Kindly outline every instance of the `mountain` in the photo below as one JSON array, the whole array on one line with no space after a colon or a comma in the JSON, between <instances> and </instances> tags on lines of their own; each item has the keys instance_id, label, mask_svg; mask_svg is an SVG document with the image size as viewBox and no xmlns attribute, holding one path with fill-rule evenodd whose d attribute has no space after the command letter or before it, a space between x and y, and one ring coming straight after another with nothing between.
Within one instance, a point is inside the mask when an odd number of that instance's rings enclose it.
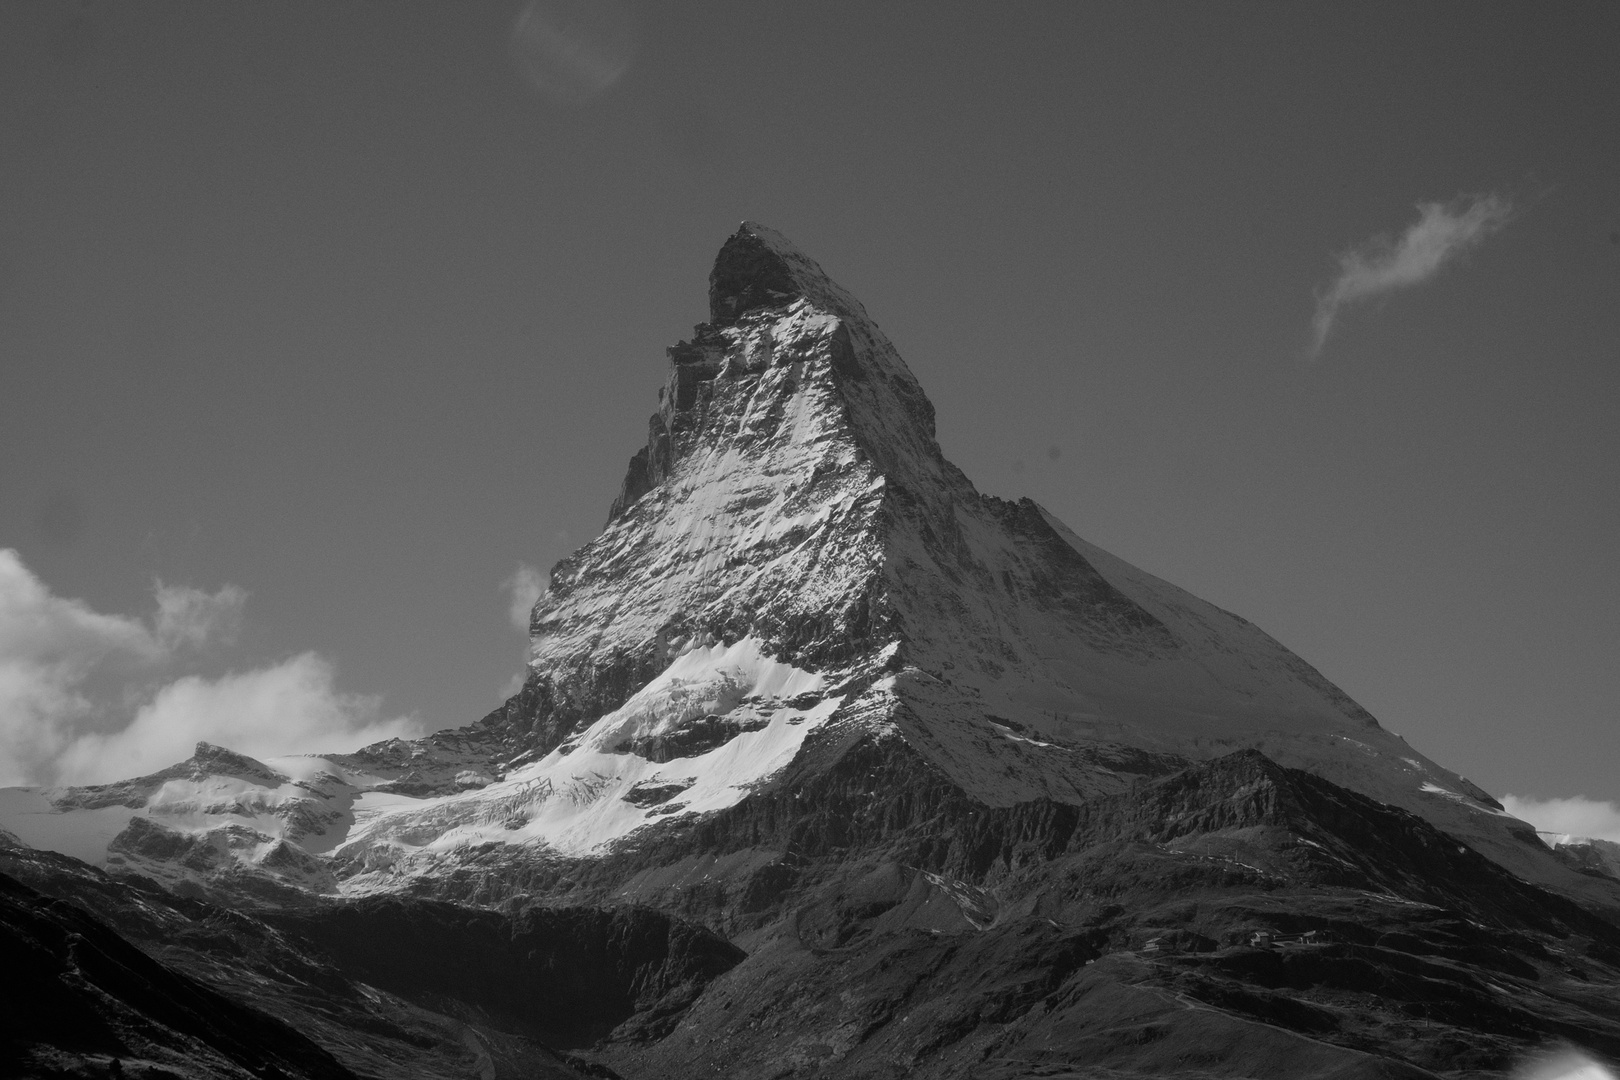
<instances>
[{"instance_id":1,"label":"mountain","mask_svg":"<svg viewBox=\"0 0 1620 1080\"><path fill-rule=\"evenodd\" d=\"M1411 749L1305 663L1255 627L1082 541L1037 504L985 497L939 452L930 404L895 350L857 302L773 230L747 224L723 246L710 279L710 321L670 351L671 375L602 535L556 567L532 617L530 677L519 695L481 725L514 751L501 782L453 804L400 815L348 842L339 856L370 883L437 865L442 846L393 843L392 830L445 827L440 836L529 844L576 856L669 814L716 811L813 743L895 739L989 807L1045 797L1068 802L1115 791L1184 763L1249 747L1421 816L1530 879L1616 903L1620 892L1595 892L1485 793ZM540 793L588 788L597 796L560 801ZM687 750L633 751L685 739Z\"/></svg>"},{"instance_id":2,"label":"mountain","mask_svg":"<svg viewBox=\"0 0 1620 1080\"><path fill-rule=\"evenodd\" d=\"M1075 1075L1411 1076L1500 1072L1537 1042L1558 1038L1620 1054L1620 883L1603 863L1555 851L1480 789L1417 753L1303 661L1253 625L1084 542L1037 503L984 496L939 451L927 396L863 307L777 232L746 222L722 247L709 281L709 320L669 351L671 373L600 536L557 565L532 615L530 667L520 693L475 725L347 754L258 761L203 743L189 762L117 785L0 791L0 823L18 838L0 869L72 900L124 880L259 921L347 979L530 1041L568 1068L606 1068L626 1075ZM599 1022L549 1021L488 992L488 981L532 1000L587 1001L579 970L663 951L556 955L542 977L494 975L534 925L623 938L625 910L643 912L653 940L707 942L675 975L629 978ZM40 875L30 844L84 861L83 875ZM232 991L271 1013L291 1008L274 981ZM411 942L412 963L365 940Z\"/></svg>"},{"instance_id":3,"label":"mountain","mask_svg":"<svg viewBox=\"0 0 1620 1080\"><path fill-rule=\"evenodd\" d=\"M1568 834L1540 832L1539 836L1568 864L1583 872L1602 877L1620 878L1620 842L1599 838Z\"/></svg>"}]
</instances>

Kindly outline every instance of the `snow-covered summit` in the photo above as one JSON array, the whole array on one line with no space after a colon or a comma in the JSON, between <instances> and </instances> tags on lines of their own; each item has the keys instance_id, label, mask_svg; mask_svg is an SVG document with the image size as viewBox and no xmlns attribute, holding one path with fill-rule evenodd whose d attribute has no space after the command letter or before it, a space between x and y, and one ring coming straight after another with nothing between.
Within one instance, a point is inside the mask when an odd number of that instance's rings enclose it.
<instances>
[{"instance_id":1,"label":"snow-covered summit","mask_svg":"<svg viewBox=\"0 0 1620 1080\"><path fill-rule=\"evenodd\" d=\"M823 310L844 318L871 321L859 301L831 279L818 264L778 231L746 220L721 248L709 278L710 323L717 327L733 324L751 310L784 306L802 298Z\"/></svg>"}]
</instances>

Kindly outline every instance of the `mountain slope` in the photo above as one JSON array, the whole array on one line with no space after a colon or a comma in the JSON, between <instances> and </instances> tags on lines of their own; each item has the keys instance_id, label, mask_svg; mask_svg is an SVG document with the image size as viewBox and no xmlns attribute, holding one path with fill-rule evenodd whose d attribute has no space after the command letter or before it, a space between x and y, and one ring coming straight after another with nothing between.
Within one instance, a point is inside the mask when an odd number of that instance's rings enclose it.
<instances>
[{"instance_id":1,"label":"mountain slope","mask_svg":"<svg viewBox=\"0 0 1620 1080\"><path fill-rule=\"evenodd\" d=\"M398 1076L483 1076L486 1057L509 1075L567 1075L604 1066L627 1078L784 1075L800 1071L836 1077L1161 1075L1346 1078L1503 1075L1535 1045L1569 1039L1603 1055L1620 1052L1620 928L1515 877L1417 818L1246 750L1077 804L1040 799L995 809L968 797L894 732L836 740L826 728L809 737L803 757L750 797L684 828L673 822L632 837L596 858L514 858L499 844L468 853L453 876L414 878L412 889L460 890L472 902L502 900L503 912L399 895L307 904L281 914L237 915L39 852L0 852L0 868L96 912L217 990L291 1022L353 1067ZM579 1047L607 1035L568 1060L530 1041ZM709 933L650 912L651 907L705 923ZM1282 944L1250 945L1261 930Z\"/></svg>"},{"instance_id":2,"label":"mountain slope","mask_svg":"<svg viewBox=\"0 0 1620 1080\"><path fill-rule=\"evenodd\" d=\"M266 917L175 895L141 878L114 878L67 856L0 846L0 950L7 1008L0 1018L0 1076L106 1076L115 1057L129 1076L384 1077L417 1080L528 1078L576 1080L594 1068L571 1057L565 1048L588 1045L623 1023L640 1030L673 1023L710 980L740 960L741 952L713 934L644 908L475 911L449 904L388 898L354 904L310 903Z\"/></svg>"},{"instance_id":3,"label":"mountain slope","mask_svg":"<svg viewBox=\"0 0 1620 1080\"><path fill-rule=\"evenodd\" d=\"M1073 806L1040 800L991 811L941 781L896 738L858 746L837 768L802 777L715 817L681 849L617 853L597 874L645 902L700 904L749 950L749 958L715 983L669 1036L645 1047L624 1034L602 1050L617 1068L645 1075L766 1072L786 1055L838 1076L1096 1075L1105 1068L1150 1075L1330 1076L1498 1075L1538 1043L1565 1037L1601 1053L1620 1053L1620 934L1613 925L1521 881L1417 818L1246 751L1202 764L1126 792ZM1286 944L1256 948L1247 943L1263 929Z\"/></svg>"}]
</instances>

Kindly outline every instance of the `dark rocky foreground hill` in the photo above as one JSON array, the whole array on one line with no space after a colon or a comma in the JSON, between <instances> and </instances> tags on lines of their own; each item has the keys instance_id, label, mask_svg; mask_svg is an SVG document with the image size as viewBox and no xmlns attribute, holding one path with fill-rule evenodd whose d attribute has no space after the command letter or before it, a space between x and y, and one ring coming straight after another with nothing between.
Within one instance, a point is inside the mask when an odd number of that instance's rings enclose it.
<instances>
[{"instance_id":1,"label":"dark rocky foreground hill","mask_svg":"<svg viewBox=\"0 0 1620 1080\"><path fill-rule=\"evenodd\" d=\"M512 914L438 902L381 898L353 903L312 903L306 910L249 912L176 895L150 882L109 876L70 857L10 848L0 852L0 951L7 1006L0 1018L0 1077L247 1077L301 1080L376 1078L536 1077L558 1080L610 1074L567 1050L589 1046L628 1020L642 1025L683 1008L744 954L715 934L643 908L531 908Z\"/></svg>"},{"instance_id":2,"label":"dark rocky foreground hill","mask_svg":"<svg viewBox=\"0 0 1620 1080\"><path fill-rule=\"evenodd\" d=\"M0 979L5 983L0 1020L0 1074L8 1077L125 1075L235 1077L275 1076L313 1080L352 1080L353 1074L315 1043L267 1013L245 1003L244 996L220 992L143 952L79 905L40 894L12 877L0 875Z\"/></svg>"}]
</instances>

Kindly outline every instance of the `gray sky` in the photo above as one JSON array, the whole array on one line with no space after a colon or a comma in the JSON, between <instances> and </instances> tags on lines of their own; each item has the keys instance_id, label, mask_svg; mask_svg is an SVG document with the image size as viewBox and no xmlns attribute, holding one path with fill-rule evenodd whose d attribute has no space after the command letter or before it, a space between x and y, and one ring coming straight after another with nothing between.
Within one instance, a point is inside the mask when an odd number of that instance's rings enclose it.
<instances>
[{"instance_id":1,"label":"gray sky","mask_svg":"<svg viewBox=\"0 0 1620 1080\"><path fill-rule=\"evenodd\" d=\"M599 530L664 376L663 350L703 317L709 261L740 218L780 228L866 303L935 400L944 449L988 493L1034 496L1086 537L1270 630L1426 753L1498 793L1620 799L1620 498L1620 62L1620 6L1585 4L632 3L619 8L323 1L297 4L13 3L0 7L0 546L18 550L11 595L66 642L98 641L88 611L146 619L144 644L122 633L123 666L42 653L17 664L80 696L76 725L116 729L155 698L291 665L368 733L402 717L428 728L469 722L494 706L524 653L501 584L522 563L546 567ZM194 635L150 613L194 614Z\"/></svg>"}]
</instances>

